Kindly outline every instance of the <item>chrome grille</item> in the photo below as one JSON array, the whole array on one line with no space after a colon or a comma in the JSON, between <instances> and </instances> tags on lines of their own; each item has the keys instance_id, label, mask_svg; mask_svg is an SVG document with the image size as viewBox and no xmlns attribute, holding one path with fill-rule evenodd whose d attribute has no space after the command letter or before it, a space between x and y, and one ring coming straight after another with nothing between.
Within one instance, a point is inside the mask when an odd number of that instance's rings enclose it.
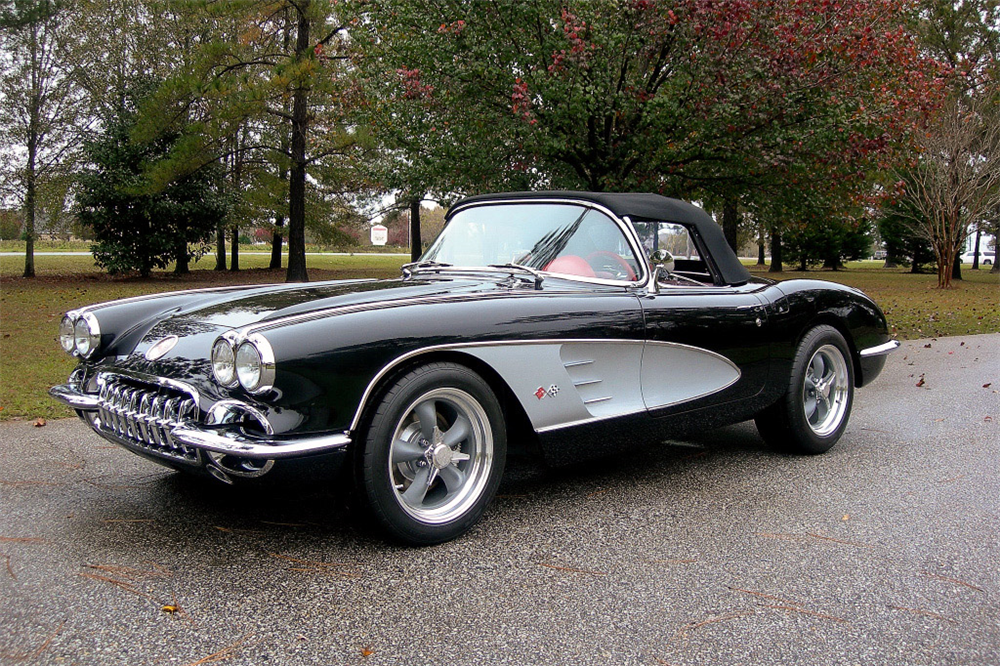
<instances>
[{"instance_id":1,"label":"chrome grille","mask_svg":"<svg viewBox=\"0 0 1000 666\"><path fill-rule=\"evenodd\" d=\"M198 406L193 397L175 388L155 385L116 375L100 375L99 380L99 409L100 429L135 447L163 455L192 462L198 459L197 451L172 438L171 430L183 423L197 422L199 415Z\"/></svg>"}]
</instances>

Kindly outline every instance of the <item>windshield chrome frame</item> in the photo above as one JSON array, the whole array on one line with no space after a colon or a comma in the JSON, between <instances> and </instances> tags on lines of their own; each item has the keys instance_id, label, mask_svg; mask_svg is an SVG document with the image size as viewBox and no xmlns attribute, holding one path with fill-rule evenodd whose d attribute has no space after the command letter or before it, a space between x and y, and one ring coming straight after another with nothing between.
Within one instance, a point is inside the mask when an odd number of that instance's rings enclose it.
<instances>
[{"instance_id":1,"label":"windshield chrome frame","mask_svg":"<svg viewBox=\"0 0 1000 666\"><path fill-rule=\"evenodd\" d=\"M456 207L450 210L446 219L446 227L454 215L464 210L483 206L539 204L567 204L586 209L593 209L605 215L615 223L623 233L639 264L640 272L637 280L622 280L582 276L564 273L539 270L539 274L593 284L642 288L649 284L649 269L634 227L627 221L619 217L602 205L589 201L567 198L540 198L538 199L501 199L471 202ZM451 270L470 270L492 272L504 270L487 266L456 266L447 268L428 268L445 273Z\"/></svg>"}]
</instances>

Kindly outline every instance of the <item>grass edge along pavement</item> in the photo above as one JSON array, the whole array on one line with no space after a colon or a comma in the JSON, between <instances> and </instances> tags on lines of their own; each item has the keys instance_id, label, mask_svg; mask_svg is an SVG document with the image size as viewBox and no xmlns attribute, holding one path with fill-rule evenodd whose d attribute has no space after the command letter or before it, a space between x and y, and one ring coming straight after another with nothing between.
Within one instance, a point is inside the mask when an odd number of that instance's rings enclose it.
<instances>
[{"instance_id":1,"label":"grass edge along pavement","mask_svg":"<svg viewBox=\"0 0 1000 666\"><path fill-rule=\"evenodd\" d=\"M268 256L242 256L241 264L248 269L237 272L207 270L214 260L202 260L188 276L175 276L168 272L155 272L151 279L112 278L98 271L89 256L41 256L36 259L38 278L28 280L19 277L24 257L0 257L0 420L68 417L73 412L47 396L48 387L64 381L76 362L60 350L56 337L61 314L72 308L113 299L174 290L223 285L284 282L284 270L266 270ZM1000 332L1000 278L987 270L963 271L964 280L951 290L936 290L936 276L881 268L881 262L857 262L842 271L786 271L775 276L751 265L753 274L785 280L799 278L826 279L862 289L876 300L886 313L894 335L900 339L910 339ZM311 281L365 277L394 278L407 257L359 255L348 256L310 255L307 259Z\"/></svg>"}]
</instances>

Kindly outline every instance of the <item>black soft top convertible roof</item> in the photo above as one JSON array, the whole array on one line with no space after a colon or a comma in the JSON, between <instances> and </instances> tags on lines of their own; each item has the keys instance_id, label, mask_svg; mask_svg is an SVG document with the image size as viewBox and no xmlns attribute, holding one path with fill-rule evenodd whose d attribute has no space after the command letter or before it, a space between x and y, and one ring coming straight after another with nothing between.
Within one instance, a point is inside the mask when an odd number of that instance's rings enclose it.
<instances>
[{"instance_id":1,"label":"black soft top convertible roof","mask_svg":"<svg viewBox=\"0 0 1000 666\"><path fill-rule=\"evenodd\" d=\"M722 229L702 208L680 200L649 193L614 193L571 191L534 191L487 194L468 197L460 200L453 205L449 214L465 205L500 200L563 199L595 203L611 211L620 218L628 217L633 221L673 222L694 228L706 246L725 283L735 285L746 283L750 278L750 273L742 264L726 241Z\"/></svg>"}]
</instances>

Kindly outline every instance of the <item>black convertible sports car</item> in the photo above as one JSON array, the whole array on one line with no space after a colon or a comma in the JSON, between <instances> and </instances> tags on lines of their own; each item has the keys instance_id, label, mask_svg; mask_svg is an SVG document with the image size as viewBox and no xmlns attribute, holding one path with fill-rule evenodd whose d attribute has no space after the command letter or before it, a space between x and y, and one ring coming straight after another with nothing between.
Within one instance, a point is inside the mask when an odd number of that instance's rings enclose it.
<instances>
[{"instance_id":1,"label":"black convertible sports car","mask_svg":"<svg viewBox=\"0 0 1000 666\"><path fill-rule=\"evenodd\" d=\"M109 302L68 312L59 327L62 347L81 361L67 383L50 389L103 437L165 466L212 475L225 482L260 477L287 460L323 455L341 462L362 504L391 536L412 544L437 543L461 535L477 521L497 491L509 446L523 448L553 462L582 460L630 445L753 418L766 441L790 451L820 454L839 440L848 422L855 388L873 381L897 343L889 339L885 317L873 301L857 290L813 279L776 282L752 277L729 248L716 222L697 206L651 194L533 192L475 196L460 201L449 210L446 227L420 261L404 266L401 278L203 289Z\"/></svg>"}]
</instances>

